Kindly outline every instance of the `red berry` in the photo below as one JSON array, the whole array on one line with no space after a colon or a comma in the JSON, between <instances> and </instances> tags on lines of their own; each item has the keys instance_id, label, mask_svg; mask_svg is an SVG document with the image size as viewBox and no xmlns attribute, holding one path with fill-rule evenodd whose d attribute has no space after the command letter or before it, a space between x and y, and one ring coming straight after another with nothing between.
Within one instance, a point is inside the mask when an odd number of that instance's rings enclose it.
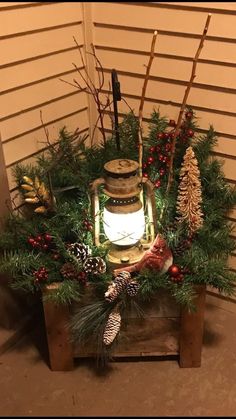
<instances>
[{"instance_id":1,"label":"red berry","mask_svg":"<svg viewBox=\"0 0 236 419\"><path fill-rule=\"evenodd\" d=\"M158 154L161 150L161 148L158 144L156 147L156 151Z\"/></svg>"},{"instance_id":2,"label":"red berry","mask_svg":"<svg viewBox=\"0 0 236 419\"><path fill-rule=\"evenodd\" d=\"M162 160L164 164L165 162L166 164L167 158L168 160L167 156L164 156Z\"/></svg>"},{"instance_id":3,"label":"red berry","mask_svg":"<svg viewBox=\"0 0 236 419\"><path fill-rule=\"evenodd\" d=\"M165 146L165 151L167 151L167 152L171 150L171 144L169 143L168 142Z\"/></svg>"},{"instance_id":4,"label":"red berry","mask_svg":"<svg viewBox=\"0 0 236 419\"><path fill-rule=\"evenodd\" d=\"M170 134L168 133L164 133L164 137L165 139L169 139Z\"/></svg>"},{"instance_id":5,"label":"red berry","mask_svg":"<svg viewBox=\"0 0 236 419\"><path fill-rule=\"evenodd\" d=\"M174 127L176 126L176 124L175 120L169 120L169 126Z\"/></svg>"},{"instance_id":6,"label":"red berry","mask_svg":"<svg viewBox=\"0 0 236 419\"><path fill-rule=\"evenodd\" d=\"M159 180L158 179L155 183L155 187L158 188L161 186L161 181Z\"/></svg>"},{"instance_id":7,"label":"red berry","mask_svg":"<svg viewBox=\"0 0 236 419\"><path fill-rule=\"evenodd\" d=\"M147 164L145 162L142 166L143 169L146 169L147 168Z\"/></svg>"},{"instance_id":8,"label":"red berry","mask_svg":"<svg viewBox=\"0 0 236 419\"><path fill-rule=\"evenodd\" d=\"M92 231L93 229L93 227L91 223L88 223L86 227L87 231Z\"/></svg>"},{"instance_id":9,"label":"red berry","mask_svg":"<svg viewBox=\"0 0 236 419\"><path fill-rule=\"evenodd\" d=\"M60 257L61 256L57 253L54 253L52 256L53 261L54 260L58 260Z\"/></svg>"},{"instance_id":10,"label":"red berry","mask_svg":"<svg viewBox=\"0 0 236 419\"><path fill-rule=\"evenodd\" d=\"M47 250L48 249L48 245L46 244L45 244L42 246L44 250Z\"/></svg>"},{"instance_id":11,"label":"red berry","mask_svg":"<svg viewBox=\"0 0 236 419\"><path fill-rule=\"evenodd\" d=\"M149 165L153 164L154 160L154 157L150 156L149 158L148 156L147 162Z\"/></svg>"},{"instance_id":12,"label":"red berry","mask_svg":"<svg viewBox=\"0 0 236 419\"><path fill-rule=\"evenodd\" d=\"M52 240L52 236L51 235L46 233L44 236L44 239L48 242L50 242Z\"/></svg>"},{"instance_id":13,"label":"red berry","mask_svg":"<svg viewBox=\"0 0 236 419\"><path fill-rule=\"evenodd\" d=\"M144 178L148 178L148 173L144 172L143 175Z\"/></svg>"},{"instance_id":14,"label":"red berry","mask_svg":"<svg viewBox=\"0 0 236 419\"><path fill-rule=\"evenodd\" d=\"M35 241L34 238L30 237L28 239L28 243L31 245L33 245Z\"/></svg>"},{"instance_id":15,"label":"red berry","mask_svg":"<svg viewBox=\"0 0 236 419\"><path fill-rule=\"evenodd\" d=\"M32 247L34 248L38 247L39 248L40 247L40 243L39 243L34 240L33 244L32 242Z\"/></svg>"},{"instance_id":16,"label":"red berry","mask_svg":"<svg viewBox=\"0 0 236 419\"><path fill-rule=\"evenodd\" d=\"M175 138L175 132L171 132L170 134L170 138L173 139Z\"/></svg>"},{"instance_id":17,"label":"red berry","mask_svg":"<svg viewBox=\"0 0 236 419\"><path fill-rule=\"evenodd\" d=\"M41 242L43 239L41 235L39 235L35 237L35 239L37 242Z\"/></svg>"},{"instance_id":18,"label":"red berry","mask_svg":"<svg viewBox=\"0 0 236 419\"><path fill-rule=\"evenodd\" d=\"M160 154L158 159L160 160L158 161L163 161L164 156L161 154Z\"/></svg>"},{"instance_id":19,"label":"red berry","mask_svg":"<svg viewBox=\"0 0 236 419\"><path fill-rule=\"evenodd\" d=\"M164 137L164 133L158 133L157 136L158 139L163 139Z\"/></svg>"},{"instance_id":20,"label":"red berry","mask_svg":"<svg viewBox=\"0 0 236 419\"><path fill-rule=\"evenodd\" d=\"M193 116L193 112L191 111L189 111L185 113L186 120L187 119L192 119Z\"/></svg>"},{"instance_id":21,"label":"red berry","mask_svg":"<svg viewBox=\"0 0 236 419\"><path fill-rule=\"evenodd\" d=\"M156 147L155 146L151 146L149 149L150 154L151 153L154 153L156 151Z\"/></svg>"},{"instance_id":22,"label":"red berry","mask_svg":"<svg viewBox=\"0 0 236 419\"><path fill-rule=\"evenodd\" d=\"M190 129L187 131L187 136L189 137L193 137L194 133L194 131Z\"/></svg>"},{"instance_id":23,"label":"red berry","mask_svg":"<svg viewBox=\"0 0 236 419\"><path fill-rule=\"evenodd\" d=\"M159 172L160 176L164 176L166 172L165 173L165 169L161 168Z\"/></svg>"}]
</instances>

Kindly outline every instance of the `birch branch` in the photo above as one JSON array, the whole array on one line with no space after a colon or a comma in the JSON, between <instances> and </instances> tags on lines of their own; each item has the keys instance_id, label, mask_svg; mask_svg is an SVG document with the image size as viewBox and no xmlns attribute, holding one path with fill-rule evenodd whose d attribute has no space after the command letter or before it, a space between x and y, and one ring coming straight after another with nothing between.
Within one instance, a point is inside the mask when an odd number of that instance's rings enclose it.
<instances>
[{"instance_id":1,"label":"birch branch","mask_svg":"<svg viewBox=\"0 0 236 419\"><path fill-rule=\"evenodd\" d=\"M204 43L208 30L210 22L211 16L211 14L208 14L205 26L200 41L193 63L191 76L186 89L180 110L175 130L173 134L172 150L171 154L169 172L166 193L167 196L169 192L173 181L173 166L176 144L176 139L179 133L179 131L182 121L182 119L186 104L190 90L193 84L193 82L196 76L196 70L197 64L201 51L203 47Z\"/></svg>"},{"instance_id":2,"label":"birch branch","mask_svg":"<svg viewBox=\"0 0 236 419\"><path fill-rule=\"evenodd\" d=\"M150 71L153 59L154 59L155 43L156 43L157 31L154 31L151 46L150 55L148 64L146 68L146 72L143 87L142 89L141 100L139 108L139 175L141 179L142 177L142 169L143 149L142 126L142 124L144 103L148 80L149 79Z\"/></svg>"}]
</instances>

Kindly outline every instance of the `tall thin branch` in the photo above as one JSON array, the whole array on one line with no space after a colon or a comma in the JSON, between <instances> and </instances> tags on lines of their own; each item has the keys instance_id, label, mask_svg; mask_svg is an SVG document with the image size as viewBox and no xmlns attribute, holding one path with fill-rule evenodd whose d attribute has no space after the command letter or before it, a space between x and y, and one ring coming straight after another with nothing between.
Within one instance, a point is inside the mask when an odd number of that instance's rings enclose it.
<instances>
[{"instance_id":1,"label":"tall thin branch","mask_svg":"<svg viewBox=\"0 0 236 419\"><path fill-rule=\"evenodd\" d=\"M176 139L179 133L179 131L181 124L183 115L188 97L191 88L193 84L193 82L196 76L196 70L197 64L201 51L203 47L204 43L208 30L210 22L211 16L211 14L208 14L205 26L200 41L195 57L193 60L193 63L191 76L186 89L180 110L175 130L174 129L173 138L171 156L169 170L168 180L166 192L167 196L169 192L173 181L173 166L176 144Z\"/></svg>"},{"instance_id":2,"label":"tall thin branch","mask_svg":"<svg viewBox=\"0 0 236 419\"><path fill-rule=\"evenodd\" d=\"M142 124L144 103L148 80L149 79L150 71L153 59L154 59L155 46L157 34L157 31L154 31L151 46L150 55L148 64L146 68L146 72L143 86L142 91L140 104L139 109L139 175L141 179L142 177L142 169L143 149L142 126Z\"/></svg>"}]
</instances>

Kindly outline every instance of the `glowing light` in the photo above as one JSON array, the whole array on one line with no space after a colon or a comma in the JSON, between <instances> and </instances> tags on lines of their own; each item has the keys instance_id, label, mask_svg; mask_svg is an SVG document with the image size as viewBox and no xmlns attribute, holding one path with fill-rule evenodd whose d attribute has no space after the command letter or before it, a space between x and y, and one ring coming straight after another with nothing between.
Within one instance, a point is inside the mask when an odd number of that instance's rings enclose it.
<instances>
[{"instance_id":1,"label":"glowing light","mask_svg":"<svg viewBox=\"0 0 236 419\"><path fill-rule=\"evenodd\" d=\"M110 212L105 207L103 217L103 222L105 234L112 243L122 246L126 246L133 245L139 241L142 237L144 233L145 227L145 221L144 212L142 208L136 212L119 214Z\"/></svg>"}]
</instances>

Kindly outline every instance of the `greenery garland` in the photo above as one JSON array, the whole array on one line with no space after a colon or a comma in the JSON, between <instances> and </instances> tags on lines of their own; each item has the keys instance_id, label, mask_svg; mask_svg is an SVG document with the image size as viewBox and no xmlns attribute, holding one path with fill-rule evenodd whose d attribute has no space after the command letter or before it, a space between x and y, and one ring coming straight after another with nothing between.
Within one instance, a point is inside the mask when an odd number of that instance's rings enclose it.
<instances>
[{"instance_id":1,"label":"greenery garland","mask_svg":"<svg viewBox=\"0 0 236 419\"><path fill-rule=\"evenodd\" d=\"M84 330L89 334L92 328L98 332L99 327L104 331L104 325L114 305L104 300L104 294L111 280L111 273L108 266L106 272L84 272L83 263L71 250L71 245L77 243L89 247L93 259L106 261L106 246L96 247L93 242L93 223L89 190L92 181L102 176L104 163L117 158L128 158L138 161L138 118L131 112L124 117L119 127L121 148L119 152L115 146L115 139L112 135L103 146L86 147L84 137L72 135L64 128L60 131L58 141L49 147L48 151L39 155L35 165L18 165L13 172L24 202L28 202L19 209L11 213L6 221L6 228L0 239L1 272L11 273L11 286L16 289L33 292L55 282L60 284L56 292L48 294L57 303L70 304L74 301L83 301L83 297L87 292L88 284L93 286L95 307L84 307L84 319L91 320L91 315L94 320L88 330L88 321L79 321L79 315L75 313L71 325L71 330L75 337ZM191 307L194 293L194 285L206 285L214 287L226 295L233 295L235 275L227 266L227 258L236 247L231 235L232 226L226 218L227 212L236 204L236 191L225 181L221 162L212 155L213 149L217 142L216 135L212 125L205 134L197 134L196 117L191 109L186 109L184 122L178 135L174 161L174 179L170 193L166 196L168 172L168 161L171 151L172 132L175 122L161 116L157 110L152 113L148 132L143 141L144 145L143 175L153 182L155 193L158 232L164 236L174 256L174 264L184 272L184 280L179 283L172 281L169 272L163 273L151 270L140 271L135 278L139 284L138 298L140 302L151 298L160 288L167 289L179 304ZM202 189L202 210L204 217L203 225L189 242L186 225L176 222L176 205L179 183L179 176L184 154L191 145L198 162ZM41 198L27 198L36 182L44 187L45 206L50 196L48 210L42 213L35 211ZM118 300L122 307L127 307L127 296L121 295ZM104 321L98 322L99 309Z\"/></svg>"}]
</instances>

